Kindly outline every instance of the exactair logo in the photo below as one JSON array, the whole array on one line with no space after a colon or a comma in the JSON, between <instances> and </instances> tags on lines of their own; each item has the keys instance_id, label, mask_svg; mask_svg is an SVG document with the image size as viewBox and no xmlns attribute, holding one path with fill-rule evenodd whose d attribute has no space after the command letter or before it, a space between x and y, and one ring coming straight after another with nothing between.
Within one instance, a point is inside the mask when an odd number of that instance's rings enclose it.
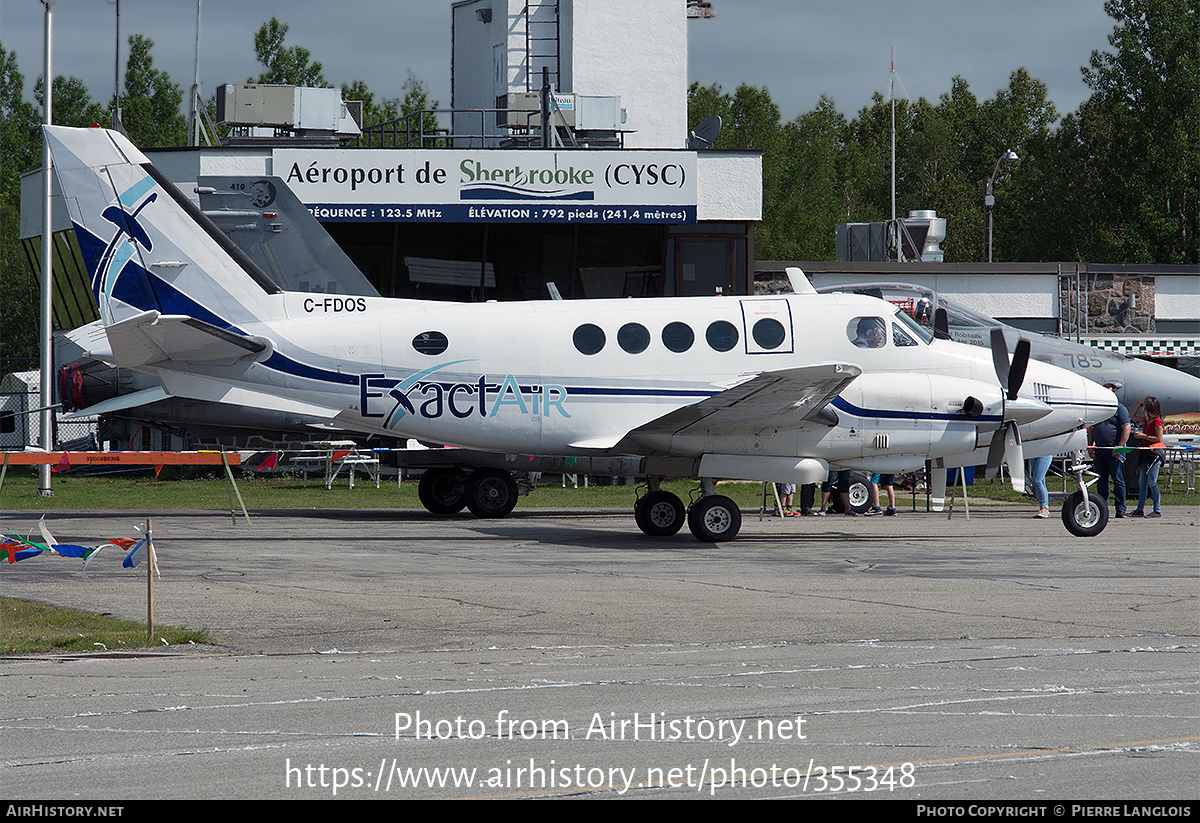
<instances>
[{"instance_id":1,"label":"exactair logo","mask_svg":"<svg viewBox=\"0 0 1200 823\"><path fill-rule=\"evenodd\" d=\"M392 430L407 416L436 420L448 413L459 420L474 417L493 418L505 411L516 414L551 417L556 413L565 418L572 416L564 409L568 391L561 385L521 385L514 375L508 374L496 381L483 374L471 381L449 382L428 379L437 371L466 361L457 361L419 371L401 380L382 374L360 374L360 414L368 418L382 418L384 427Z\"/></svg>"}]
</instances>

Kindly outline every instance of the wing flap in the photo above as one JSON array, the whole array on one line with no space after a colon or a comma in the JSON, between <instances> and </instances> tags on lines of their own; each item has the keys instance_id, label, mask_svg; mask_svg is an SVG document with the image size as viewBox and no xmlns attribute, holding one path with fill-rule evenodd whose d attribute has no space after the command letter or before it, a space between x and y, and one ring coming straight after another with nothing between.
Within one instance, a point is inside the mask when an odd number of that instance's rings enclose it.
<instances>
[{"instance_id":1,"label":"wing flap","mask_svg":"<svg viewBox=\"0 0 1200 823\"><path fill-rule=\"evenodd\" d=\"M825 423L822 416L826 407L862 370L851 364L830 363L762 373L734 387L694 404L673 411L630 432L629 436L638 439L639 435L669 436L693 434L724 435L744 435L771 429L796 427L809 423Z\"/></svg>"}]
</instances>

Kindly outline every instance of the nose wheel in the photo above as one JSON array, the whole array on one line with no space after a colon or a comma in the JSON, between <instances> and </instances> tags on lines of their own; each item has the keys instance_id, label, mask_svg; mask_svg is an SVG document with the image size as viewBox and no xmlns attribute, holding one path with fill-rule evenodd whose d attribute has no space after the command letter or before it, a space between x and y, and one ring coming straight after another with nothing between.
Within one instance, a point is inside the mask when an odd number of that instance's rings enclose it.
<instances>
[{"instance_id":1,"label":"nose wheel","mask_svg":"<svg viewBox=\"0 0 1200 823\"><path fill-rule=\"evenodd\" d=\"M1062 510L1062 521L1070 533L1079 537L1092 537L1101 533L1106 526L1108 519L1108 511L1107 502L1096 493L1076 491L1067 498Z\"/></svg>"}]
</instances>

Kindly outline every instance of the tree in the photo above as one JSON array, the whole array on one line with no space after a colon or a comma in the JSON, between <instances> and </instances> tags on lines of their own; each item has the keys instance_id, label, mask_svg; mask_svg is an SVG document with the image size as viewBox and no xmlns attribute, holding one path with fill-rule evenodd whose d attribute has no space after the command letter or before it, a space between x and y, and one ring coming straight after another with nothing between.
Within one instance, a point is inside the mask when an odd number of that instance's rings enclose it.
<instances>
[{"instance_id":1,"label":"tree","mask_svg":"<svg viewBox=\"0 0 1200 823\"><path fill-rule=\"evenodd\" d=\"M344 101L361 101L363 111L362 124L364 128L393 120L399 116L399 102L394 99L383 99L376 101L375 97L363 81L357 80L348 85L344 83L341 87L341 96Z\"/></svg>"},{"instance_id":2,"label":"tree","mask_svg":"<svg viewBox=\"0 0 1200 823\"><path fill-rule=\"evenodd\" d=\"M18 238L20 189L19 175L40 166L42 157L40 119L35 108L23 99L23 77L19 70L15 53L7 51L0 44L0 373L26 368L28 364L9 362L8 358L37 358L38 284L26 265Z\"/></svg>"},{"instance_id":3,"label":"tree","mask_svg":"<svg viewBox=\"0 0 1200 823\"><path fill-rule=\"evenodd\" d=\"M763 259L778 258L789 246L790 240L780 218L783 213L782 200L786 180L791 176L793 163L786 153L779 111L766 88L759 89L742 83L732 96L723 92L719 85L703 87L693 83L688 92L689 103L688 116L690 122L697 123L717 113L722 119L722 130L714 144L715 149L757 150L763 152L763 219L756 228L755 239L756 253Z\"/></svg>"},{"instance_id":4,"label":"tree","mask_svg":"<svg viewBox=\"0 0 1200 823\"><path fill-rule=\"evenodd\" d=\"M835 258L835 224L848 220L843 178L846 120L837 110L832 99L822 96L816 107L785 126L783 130L784 155L791 158L791 172L781 184L783 189L778 202L780 225L777 234L778 259L822 260Z\"/></svg>"},{"instance_id":5,"label":"tree","mask_svg":"<svg viewBox=\"0 0 1200 823\"><path fill-rule=\"evenodd\" d=\"M132 35L129 39L130 49L125 75L125 93L122 103L122 121L127 135L134 144L141 147L185 146L187 140L186 119L179 113L183 97L182 87L172 82L166 73L154 68L151 53L153 41L141 35Z\"/></svg>"},{"instance_id":6,"label":"tree","mask_svg":"<svg viewBox=\"0 0 1200 823\"><path fill-rule=\"evenodd\" d=\"M108 125L111 121L110 110L91 100L90 94L82 80L74 77L66 78L60 75L54 79L53 88L54 99L52 109L54 124L75 127L88 127L94 124ZM39 77L35 84L34 94L37 105L44 105L44 78Z\"/></svg>"},{"instance_id":7,"label":"tree","mask_svg":"<svg viewBox=\"0 0 1200 823\"><path fill-rule=\"evenodd\" d=\"M0 44L0 202L9 203L15 207L19 205L19 175L41 164L40 118L35 108L23 99L23 76L19 70L15 52L6 51Z\"/></svg>"},{"instance_id":8,"label":"tree","mask_svg":"<svg viewBox=\"0 0 1200 823\"><path fill-rule=\"evenodd\" d=\"M1075 136L1100 151L1091 175L1098 188L1093 219L1100 221L1100 250L1115 261L1174 263L1200 263L1200 9L1194 0L1108 0L1104 8L1118 23L1108 40L1114 52L1094 51L1083 75L1094 93L1074 123L1082 130Z\"/></svg>"},{"instance_id":9,"label":"tree","mask_svg":"<svg viewBox=\"0 0 1200 823\"><path fill-rule=\"evenodd\" d=\"M309 87L331 87L322 74L322 65L318 62L310 62L311 53L301 46L285 47L284 42L289 27L272 17L270 21L263 24L255 35L254 44L257 59L266 69L254 82L266 84L279 84Z\"/></svg>"}]
</instances>

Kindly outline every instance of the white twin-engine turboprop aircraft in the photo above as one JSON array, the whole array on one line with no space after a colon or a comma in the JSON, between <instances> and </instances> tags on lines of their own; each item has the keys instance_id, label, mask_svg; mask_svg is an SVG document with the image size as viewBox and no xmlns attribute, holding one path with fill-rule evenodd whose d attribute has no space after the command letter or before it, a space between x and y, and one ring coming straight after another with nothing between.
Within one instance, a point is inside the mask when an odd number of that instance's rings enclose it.
<instances>
[{"instance_id":1,"label":"white twin-engine turboprop aircraft","mask_svg":"<svg viewBox=\"0 0 1200 823\"><path fill-rule=\"evenodd\" d=\"M636 524L648 535L674 535L686 521L697 539L732 540L741 525L737 505L712 491L716 478L807 483L823 481L832 468L895 472L920 468L929 457L939 466L1009 463L1012 476L1023 482L1023 458L1084 448L1084 427L1115 413L1114 394L1073 373L1029 359L1027 345L1010 359L1002 341L992 352L937 339L887 301L856 295L815 293L796 269L797 294L785 296L464 303L286 293L236 248L124 136L107 130L49 127L47 131L53 162L89 270L107 336L91 355L157 376L166 395L285 411L362 433L435 442L488 453L623 458L650 488L635 504ZM466 505L478 516L504 517L514 506L518 490L510 472L485 467L470 473L447 469L426 471L420 499L433 512L454 513ZM1065 506L1063 520L1075 534L1096 535L1108 521L1106 504L1087 489L1079 472L1079 489ZM679 497L658 488L664 476L699 477L702 494L686 509Z\"/></svg>"}]
</instances>

